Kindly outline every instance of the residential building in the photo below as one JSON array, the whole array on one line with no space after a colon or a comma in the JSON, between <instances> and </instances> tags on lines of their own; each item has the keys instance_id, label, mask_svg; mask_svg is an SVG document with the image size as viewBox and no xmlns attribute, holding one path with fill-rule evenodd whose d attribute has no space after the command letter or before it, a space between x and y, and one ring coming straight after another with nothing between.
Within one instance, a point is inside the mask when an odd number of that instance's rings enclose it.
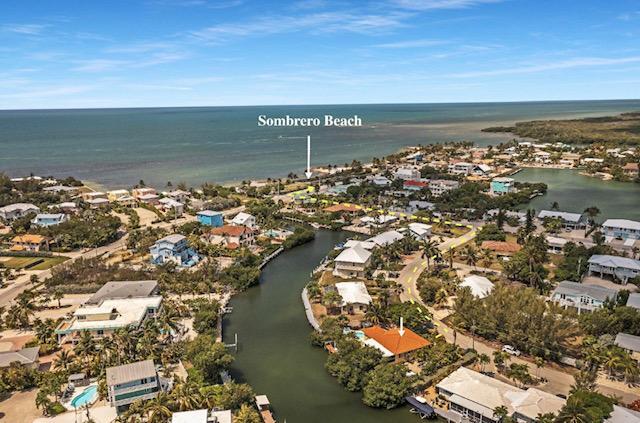
<instances>
[{"instance_id":1,"label":"residential building","mask_svg":"<svg viewBox=\"0 0 640 423\"><path fill-rule=\"evenodd\" d=\"M171 262L182 267L190 267L198 263L200 258L196 252L189 246L187 238L185 236L178 234L173 234L158 240L150 249L152 263L160 265Z\"/></svg>"},{"instance_id":2,"label":"residential building","mask_svg":"<svg viewBox=\"0 0 640 423\"><path fill-rule=\"evenodd\" d=\"M105 198L92 198L94 199L89 199L85 200L85 203L87 203L91 209L97 209L103 207L107 207L109 204L109 200Z\"/></svg>"},{"instance_id":3,"label":"residential building","mask_svg":"<svg viewBox=\"0 0 640 423\"><path fill-rule=\"evenodd\" d=\"M68 220L68 216L63 213L56 213L52 214L46 213L38 213L35 217L31 222L34 226L45 227L54 226L62 223Z\"/></svg>"},{"instance_id":4,"label":"residential building","mask_svg":"<svg viewBox=\"0 0 640 423\"><path fill-rule=\"evenodd\" d=\"M159 206L157 207L164 211L166 215L170 217L175 218L182 216L184 212L184 204L171 198L165 198L158 199Z\"/></svg>"},{"instance_id":5,"label":"residential building","mask_svg":"<svg viewBox=\"0 0 640 423\"><path fill-rule=\"evenodd\" d=\"M495 285L487 278L482 276L476 275L470 275L465 277L459 285L460 288L468 287L474 297L482 299L489 295L492 291Z\"/></svg>"},{"instance_id":6,"label":"residential building","mask_svg":"<svg viewBox=\"0 0 640 423\"><path fill-rule=\"evenodd\" d=\"M342 303L340 303L341 311L350 314L361 314L366 312L372 301L371 297L364 282L358 282L340 282L335 284L336 289L342 298Z\"/></svg>"},{"instance_id":7,"label":"residential building","mask_svg":"<svg viewBox=\"0 0 640 423\"><path fill-rule=\"evenodd\" d=\"M123 198L131 197L129 191L124 189L119 189L117 190L108 191L107 194L107 199L111 202L115 202L120 200Z\"/></svg>"},{"instance_id":8,"label":"residential building","mask_svg":"<svg viewBox=\"0 0 640 423\"><path fill-rule=\"evenodd\" d=\"M171 423L232 423L233 419L231 410L209 411L205 408L200 410L186 411L173 413Z\"/></svg>"},{"instance_id":9,"label":"residential building","mask_svg":"<svg viewBox=\"0 0 640 423\"><path fill-rule=\"evenodd\" d=\"M154 206L159 204L160 202L160 198L157 194L153 194L149 193L150 194L144 194L137 197L136 200L141 203Z\"/></svg>"},{"instance_id":10,"label":"residential building","mask_svg":"<svg viewBox=\"0 0 640 423\"><path fill-rule=\"evenodd\" d=\"M626 219L607 219L602 225L603 234L607 237L626 239L640 240L640 222Z\"/></svg>"},{"instance_id":11,"label":"residential building","mask_svg":"<svg viewBox=\"0 0 640 423\"><path fill-rule=\"evenodd\" d=\"M436 393L445 398L449 405L449 409L445 411L450 417L450 421L477 423L496 423L500 420L494 415L494 410L499 407L505 407L509 416L519 423L536 423L538 415L552 413L556 415L565 404L564 399L534 388L523 390L496 379L474 371L464 367L460 367L436 385Z\"/></svg>"},{"instance_id":12,"label":"residential building","mask_svg":"<svg viewBox=\"0 0 640 423\"><path fill-rule=\"evenodd\" d=\"M564 307L573 307L578 309L578 312L585 310L592 311L603 306L604 302L608 299L614 301L617 297L617 291L604 287L596 285L589 285L571 281L561 281L550 295L550 299L555 302Z\"/></svg>"},{"instance_id":13,"label":"residential building","mask_svg":"<svg viewBox=\"0 0 640 423\"><path fill-rule=\"evenodd\" d=\"M365 336L364 344L370 346L379 350L385 358L392 358L397 362L402 361L406 358L408 354L419 349L427 347L431 345L429 341L407 328L397 328L385 329L379 326L373 326L362 330Z\"/></svg>"},{"instance_id":14,"label":"residential building","mask_svg":"<svg viewBox=\"0 0 640 423\"><path fill-rule=\"evenodd\" d=\"M435 203L419 200L413 200L409 202L409 206L407 210L408 213L415 213L416 211L423 210L427 210L431 211L435 210Z\"/></svg>"},{"instance_id":15,"label":"residential building","mask_svg":"<svg viewBox=\"0 0 640 423\"><path fill-rule=\"evenodd\" d=\"M370 262L370 259L372 254L361 245L354 245L356 246L344 249L334 260L334 269L333 273L335 276L348 278L349 277L356 277L360 278L364 277L365 271Z\"/></svg>"},{"instance_id":16,"label":"residential building","mask_svg":"<svg viewBox=\"0 0 640 423\"><path fill-rule=\"evenodd\" d=\"M255 228L256 226L256 218L252 215L247 213L241 212L240 212L233 218L231 223L234 225L243 226L250 228Z\"/></svg>"},{"instance_id":17,"label":"residential building","mask_svg":"<svg viewBox=\"0 0 640 423\"><path fill-rule=\"evenodd\" d=\"M40 209L36 206L32 204L28 203L14 203L0 208L0 218L6 222L10 222L28 215L32 213L39 213Z\"/></svg>"},{"instance_id":18,"label":"residential building","mask_svg":"<svg viewBox=\"0 0 640 423\"><path fill-rule=\"evenodd\" d=\"M640 412L624 407L617 405L613 405L613 410L609 417L605 421L605 423L640 423Z\"/></svg>"},{"instance_id":19,"label":"residential building","mask_svg":"<svg viewBox=\"0 0 640 423\"><path fill-rule=\"evenodd\" d=\"M112 281L106 283L85 302L86 305L99 304L106 300L137 298L145 298L157 295L159 291L158 282L155 280L143 280L141 281Z\"/></svg>"},{"instance_id":20,"label":"residential building","mask_svg":"<svg viewBox=\"0 0 640 423\"><path fill-rule=\"evenodd\" d=\"M633 335L624 333L618 333L615 339L614 344L626 350L636 361L640 361L640 336Z\"/></svg>"},{"instance_id":21,"label":"residential building","mask_svg":"<svg viewBox=\"0 0 640 423\"><path fill-rule=\"evenodd\" d=\"M640 260L623 257L607 255L593 255L588 259L589 269L589 275L597 274L601 277L608 276L625 284L631 279L640 276Z\"/></svg>"},{"instance_id":22,"label":"residential building","mask_svg":"<svg viewBox=\"0 0 640 423\"><path fill-rule=\"evenodd\" d=\"M10 250L13 251L30 251L32 252L45 251L49 250L49 242L48 238L41 235L32 234L16 235L12 240Z\"/></svg>"},{"instance_id":23,"label":"residential building","mask_svg":"<svg viewBox=\"0 0 640 423\"><path fill-rule=\"evenodd\" d=\"M227 246L227 248L234 249L240 247L248 247L255 244L255 239L256 231L255 231L249 227L236 225L224 225L224 226L211 229L207 236L209 242L216 244L223 244Z\"/></svg>"},{"instance_id":24,"label":"residential building","mask_svg":"<svg viewBox=\"0 0 640 423\"><path fill-rule=\"evenodd\" d=\"M390 230L379 234L367 240L367 241L372 242L379 246L386 246L391 244L402 239L405 236L399 232L394 230Z\"/></svg>"},{"instance_id":25,"label":"residential building","mask_svg":"<svg viewBox=\"0 0 640 423\"><path fill-rule=\"evenodd\" d=\"M432 225L421 223L414 223L416 222L408 224L409 231L417 240L422 241L427 240L431 237L432 233Z\"/></svg>"},{"instance_id":26,"label":"residential building","mask_svg":"<svg viewBox=\"0 0 640 423\"><path fill-rule=\"evenodd\" d=\"M491 171L491 167L487 165L464 162L460 162L456 163L448 164L448 171L453 174L467 176L473 175L478 176L483 176L487 175Z\"/></svg>"},{"instance_id":27,"label":"residential building","mask_svg":"<svg viewBox=\"0 0 640 423\"><path fill-rule=\"evenodd\" d=\"M391 184L391 180L383 176L378 175L378 176L373 177L373 179L371 181L374 185L379 186L388 186Z\"/></svg>"},{"instance_id":28,"label":"residential building","mask_svg":"<svg viewBox=\"0 0 640 423\"><path fill-rule=\"evenodd\" d=\"M14 362L18 363L22 366L37 369L39 365L39 354L40 346L24 348L16 351L4 351L0 352L0 369L7 368Z\"/></svg>"},{"instance_id":29,"label":"residential building","mask_svg":"<svg viewBox=\"0 0 640 423\"><path fill-rule=\"evenodd\" d=\"M459 182L454 180L431 180L429 184L429 190L431 194L437 197L443 194L448 191L454 190L459 188Z\"/></svg>"},{"instance_id":30,"label":"residential building","mask_svg":"<svg viewBox=\"0 0 640 423\"><path fill-rule=\"evenodd\" d=\"M158 197L157 195L157 191L153 188L146 187L143 187L139 188L134 188L131 193L132 197L137 200L142 200L142 197L144 197L152 195Z\"/></svg>"},{"instance_id":31,"label":"residential building","mask_svg":"<svg viewBox=\"0 0 640 423\"><path fill-rule=\"evenodd\" d=\"M568 229L578 229L586 227L586 220L584 214L550 210L542 210L538 215L538 220L543 221L546 219L559 219L562 224L563 228Z\"/></svg>"},{"instance_id":32,"label":"residential building","mask_svg":"<svg viewBox=\"0 0 640 423\"><path fill-rule=\"evenodd\" d=\"M521 212L509 210L502 210L503 216L509 219L516 219L520 224L525 223L526 219L526 212ZM489 209L483 217L484 220L488 220L496 218L500 212L500 209Z\"/></svg>"},{"instance_id":33,"label":"residential building","mask_svg":"<svg viewBox=\"0 0 640 423\"><path fill-rule=\"evenodd\" d=\"M428 187L430 181L426 180L416 179L411 179L409 180L404 180L403 183L403 189L411 191L419 191Z\"/></svg>"},{"instance_id":34,"label":"residential building","mask_svg":"<svg viewBox=\"0 0 640 423\"><path fill-rule=\"evenodd\" d=\"M191 196L190 192L178 189L166 193L166 196L184 204Z\"/></svg>"},{"instance_id":35,"label":"residential building","mask_svg":"<svg viewBox=\"0 0 640 423\"><path fill-rule=\"evenodd\" d=\"M548 252L554 254L562 254L565 244L570 241L564 238L550 236L546 236L546 239L548 247Z\"/></svg>"},{"instance_id":36,"label":"residential building","mask_svg":"<svg viewBox=\"0 0 640 423\"><path fill-rule=\"evenodd\" d=\"M86 304L76 310L71 318L60 323L55 331L60 345L68 342L76 343L83 332L88 332L95 338L100 338L112 335L117 330L123 328L139 328L147 318L154 318L160 313L162 300L161 296L101 300L98 304Z\"/></svg>"},{"instance_id":37,"label":"residential building","mask_svg":"<svg viewBox=\"0 0 640 423\"><path fill-rule=\"evenodd\" d=\"M421 177L420 171L416 169L410 168L400 168L395 171L394 176L395 179L409 180L413 180L418 179Z\"/></svg>"},{"instance_id":38,"label":"residential building","mask_svg":"<svg viewBox=\"0 0 640 423\"><path fill-rule=\"evenodd\" d=\"M85 201L89 200L102 199L107 199L107 194L103 192L95 191L89 191L91 192L86 192L81 195L82 199Z\"/></svg>"},{"instance_id":39,"label":"residential building","mask_svg":"<svg viewBox=\"0 0 640 423\"><path fill-rule=\"evenodd\" d=\"M640 310L640 293L631 293L628 298L627 301L626 305L627 307L631 307L637 310Z\"/></svg>"},{"instance_id":40,"label":"residential building","mask_svg":"<svg viewBox=\"0 0 640 423\"><path fill-rule=\"evenodd\" d=\"M78 205L74 202L64 202L57 204L48 206L48 209L57 209L62 211L65 213L77 213L79 210Z\"/></svg>"},{"instance_id":41,"label":"residential building","mask_svg":"<svg viewBox=\"0 0 640 423\"><path fill-rule=\"evenodd\" d=\"M156 397L162 389L161 381L154 364L152 360L146 360L118 366L106 368L106 379L108 398L109 404L117 409L118 414L127 409L129 405L138 400L148 400Z\"/></svg>"},{"instance_id":42,"label":"residential building","mask_svg":"<svg viewBox=\"0 0 640 423\"><path fill-rule=\"evenodd\" d=\"M224 225L223 219L223 215L221 212L209 210L204 210L197 213L197 219L202 225L216 227L220 227Z\"/></svg>"},{"instance_id":43,"label":"residential building","mask_svg":"<svg viewBox=\"0 0 640 423\"><path fill-rule=\"evenodd\" d=\"M515 181L513 178L503 177L499 177L497 178L493 178L490 184L490 193L494 195L503 195L511 193L516 191L515 186Z\"/></svg>"},{"instance_id":44,"label":"residential building","mask_svg":"<svg viewBox=\"0 0 640 423\"><path fill-rule=\"evenodd\" d=\"M622 169L626 176L633 179L638 178L640 174L640 164L631 162L626 164L622 167Z\"/></svg>"}]
</instances>

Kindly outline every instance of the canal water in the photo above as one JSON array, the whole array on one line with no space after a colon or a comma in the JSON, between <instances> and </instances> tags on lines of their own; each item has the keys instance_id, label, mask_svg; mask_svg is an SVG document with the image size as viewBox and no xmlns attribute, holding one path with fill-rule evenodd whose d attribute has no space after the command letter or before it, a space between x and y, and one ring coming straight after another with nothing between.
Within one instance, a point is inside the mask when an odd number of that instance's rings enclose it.
<instances>
[{"instance_id":1,"label":"canal water","mask_svg":"<svg viewBox=\"0 0 640 423\"><path fill-rule=\"evenodd\" d=\"M344 240L348 234L324 230L318 231L314 241L283 253L264 268L260 284L234 297L231 302L234 311L224 319L224 338L227 343L233 342L234 333L238 334L239 346L232 372L235 380L250 383L258 394L266 394L273 406L278 422L297 423L414 423L421 420L405 407L389 411L372 409L362 404L361 393L350 393L325 371L326 351L310 345L309 336L312 330L306 319L300 293L308 280L311 271L334 245Z\"/></svg>"},{"instance_id":2,"label":"canal water","mask_svg":"<svg viewBox=\"0 0 640 423\"><path fill-rule=\"evenodd\" d=\"M581 212L588 207L597 206L602 213L595 219L601 222L609 218L620 218L640 221L640 184L628 182L604 181L598 178L581 175L576 170L562 169L528 168L514 175L516 181L543 182L548 185L547 194L536 198L527 206L536 210L549 209L553 202L557 202L561 210L572 212Z\"/></svg>"}]
</instances>

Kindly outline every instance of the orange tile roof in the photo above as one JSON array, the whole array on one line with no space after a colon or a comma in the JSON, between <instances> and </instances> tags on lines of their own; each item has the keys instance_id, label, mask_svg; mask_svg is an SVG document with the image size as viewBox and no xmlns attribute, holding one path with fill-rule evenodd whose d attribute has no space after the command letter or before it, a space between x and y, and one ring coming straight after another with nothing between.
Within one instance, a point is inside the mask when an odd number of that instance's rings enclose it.
<instances>
[{"instance_id":1,"label":"orange tile roof","mask_svg":"<svg viewBox=\"0 0 640 423\"><path fill-rule=\"evenodd\" d=\"M362 208L352 204L337 204L325 208L324 211L331 213L336 212L357 212L361 210L361 209Z\"/></svg>"},{"instance_id":2,"label":"orange tile roof","mask_svg":"<svg viewBox=\"0 0 640 423\"><path fill-rule=\"evenodd\" d=\"M498 252L509 253L513 253L518 252L522 248L519 244L511 242L499 241L493 241L487 240L489 241L482 241L481 248L490 250Z\"/></svg>"},{"instance_id":3,"label":"orange tile roof","mask_svg":"<svg viewBox=\"0 0 640 423\"><path fill-rule=\"evenodd\" d=\"M252 232L252 229L244 226L228 225L223 225L225 226L215 228L210 231L213 235L233 236L237 237L243 235L243 234Z\"/></svg>"},{"instance_id":4,"label":"orange tile roof","mask_svg":"<svg viewBox=\"0 0 640 423\"><path fill-rule=\"evenodd\" d=\"M46 240L45 236L33 234L25 234L23 235L19 235L15 236L12 240L13 243L36 243L38 244Z\"/></svg>"},{"instance_id":5,"label":"orange tile roof","mask_svg":"<svg viewBox=\"0 0 640 423\"><path fill-rule=\"evenodd\" d=\"M395 355L397 355L416 350L431 345L429 341L407 328L404 329L404 333L401 337L398 328L388 329L384 329L379 326L375 326L363 329L364 334L369 338L373 339Z\"/></svg>"},{"instance_id":6,"label":"orange tile roof","mask_svg":"<svg viewBox=\"0 0 640 423\"><path fill-rule=\"evenodd\" d=\"M640 166L638 163L628 163L622 168L625 170L639 170Z\"/></svg>"}]
</instances>

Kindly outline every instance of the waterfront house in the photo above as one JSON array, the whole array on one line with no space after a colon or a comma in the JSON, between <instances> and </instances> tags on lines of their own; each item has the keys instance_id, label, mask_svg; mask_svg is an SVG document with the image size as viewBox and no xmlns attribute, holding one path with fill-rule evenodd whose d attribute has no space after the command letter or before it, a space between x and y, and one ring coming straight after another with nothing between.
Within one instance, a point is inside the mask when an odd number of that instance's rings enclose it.
<instances>
[{"instance_id":1,"label":"waterfront house","mask_svg":"<svg viewBox=\"0 0 640 423\"><path fill-rule=\"evenodd\" d=\"M449 421L477 423L496 423L500 420L495 416L494 410L499 407L505 407L508 415L513 417L516 422L523 423L533 423L537 421L539 415L550 413L557 414L565 403L564 399L534 388L523 390L496 379L474 371L464 367L460 367L436 385L436 392L448 402L448 409L441 411Z\"/></svg>"},{"instance_id":2,"label":"waterfront house","mask_svg":"<svg viewBox=\"0 0 640 423\"><path fill-rule=\"evenodd\" d=\"M216 227L220 227L224 225L223 219L223 215L221 212L209 210L202 210L196 214L197 219L202 225Z\"/></svg>"},{"instance_id":3,"label":"waterfront house","mask_svg":"<svg viewBox=\"0 0 640 423\"><path fill-rule=\"evenodd\" d=\"M30 203L14 203L0 208L0 217L6 222L10 222L28 215L32 213L39 213L40 209L36 206Z\"/></svg>"},{"instance_id":4,"label":"waterfront house","mask_svg":"<svg viewBox=\"0 0 640 423\"><path fill-rule=\"evenodd\" d=\"M109 405L114 406L119 414L128 408L128 406L134 402L139 400L143 401L155 398L162 389L162 383L152 360L147 360L111 367L106 368L106 381Z\"/></svg>"},{"instance_id":5,"label":"waterfront house","mask_svg":"<svg viewBox=\"0 0 640 423\"><path fill-rule=\"evenodd\" d=\"M143 280L141 281L111 281L106 283L85 302L86 305L96 305L106 300L138 298L145 298L158 295L159 289L158 284L156 280Z\"/></svg>"},{"instance_id":6,"label":"waterfront house","mask_svg":"<svg viewBox=\"0 0 640 423\"><path fill-rule=\"evenodd\" d=\"M474 297L482 299L489 295L492 291L495 285L487 278L482 276L476 275L470 275L465 277L459 285L460 288L468 287Z\"/></svg>"},{"instance_id":7,"label":"waterfront house","mask_svg":"<svg viewBox=\"0 0 640 423\"><path fill-rule=\"evenodd\" d=\"M362 329L365 336L364 344L373 347L380 351L385 358L392 358L397 362L404 361L410 353L419 349L427 347L431 345L429 341L407 328L397 328L385 329L379 326L374 326Z\"/></svg>"},{"instance_id":8,"label":"waterfront house","mask_svg":"<svg viewBox=\"0 0 640 423\"><path fill-rule=\"evenodd\" d=\"M584 214L550 210L543 210L538 214L537 218L542 222L546 219L559 219L561 223L563 228L568 229L578 229L586 227L586 220Z\"/></svg>"},{"instance_id":9,"label":"waterfront house","mask_svg":"<svg viewBox=\"0 0 640 423\"><path fill-rule=\"evenodd\" d=\"M503 177L492 178L492 180L490 183L490 193L497 196L512 193L516 191L515 186L515 182L513 178Z\"/></svg>"},{"instance_id":10,"label":"waterfront house","mask_svg":"<svg viewBox=\"0 0 640 423\"><path fill-rule=\"evenodd\" d=\"M137 200L142 200L142 196L143 197L151 195L155 195L157 199L157 191L153 188L146 187L142 187L140 188L134 188L131 192L132 197L136 199Z\"/></svg>"},{"instance_id":11,"label":"waterfront house","mask_svg":"<svg viewBox=\"0 0 640 423\"><path fill-rule=\"evenodd\" d=\"M166 193L166 196L173 199L174 200L183 203L183 204L190 198L191 194L190 192L178 189Z\"/></svg>"},{"instance_id":12,"label":"waterfront house","mask_svg":"<svg viewBox=\"0 0 640 423\"><path fill-rule=\"evenodd\" d=\"M414 238L420 241L428 240L432 233L432 225L421 223L417 223L413 222L408 225L409 231Z\"/></svg>"},{"instance_id":13,"label":"waterfront house","mask_svg":"<svg viewBox=\"0 0 640 423\"><path fill-rule=\"evenodd\" d=\"M124 189L117 189L119 190L115 190L109 191L107 193L107 198L110 202L114 202L118 201L123 198L130 197L130 192Z\"/></svg>"},{"instance_id":14,"label":"waterfront house","mask_svg":"<svg viewBox=\"0 0 640 423\"><path fill-rule=\"evenodd\" d=\"M354 246L343 250L334 260L334 268L333 275L344 278L355 277L361 278L365 276L365 271L370 262L371 256L373 254L360 245L356 245Z\"/></svg>"},{"instance_id":15,"label":"waterfront house","mask_svg":"<svg viewBox=\"0 0 640 423\"><path fill-rule=\"evenodd\" d=\"M589 275L597 274L602 278L605 276L610 276L615 280L617 280L625 284L631 279L640 276L640 261L634 259L623 257L607 255L593 255L588 259L589 269Z\"/></svg>"},{"instance_id":16,"label":"waterfront house","mask_svg":"<svg viewBox=\"0 0 640 423\"><path fill-rule=\"evenodd\" d=\"M144 194L137 197L136 200L140 203L154 206L158 204L160 199L158 195L149 193L150 194Z\"/></svg>"},{"instance_id":17,"label":"waterfront house","mask_svg":"<svg viewBox=\"0 0 640 423\"><path fill-rule=\"evenodd\" d=\"M199 409L201 410L196 410L173 413L171 423L232 423L233 419L231 410L213 410L210 412L206 409Z\"/></svg>"},{"instance_id":18,"label":"waterfront house","mask_svg":"<svg viewBox=\"0 0 640 423\"><path fill-rule=\"evenodd\" d=\"M615 339L614 343L621 348L625 349L631 356L631 357L637 361L640 361L640 336L633 335L624 333L618 333Z\"/></svg>"},{"instance_id":19,"label":"waterfront house","mask_svg":"<svg viewBox=\"0 0 640 423\"><path fill-rule=\"evenodd\" d=\"M109 200L105 198L96 198L92 199L88 199L84 201L89 205L90 209L96 209L104 207L108 207L109 203Z\"/></svg>"},{"instance_id":20,"label":"waterfront house","mask_svg":"<svg viewBox=\"0 0 640 423\"><path fill-rule=\"evenodd\" d=\"M39 353L40 347L36 346L34 347L23 348L15 351L4 351L0 352L0 369L10 367L11 363L18 362L21 366L36 369L39 367Z\"/></svg>"},{"instance_id":21,"label":"waterfront house","mask_svg":"<svg viewBox=\"0 0 640 423\"><path fill-rule=\"evenodd\" d=\"M379 234L367 240L367 241L372 242L379 246L383 247L394 243L402 239L405 236L399 232L394 230L390 230Z\"/></svg>"},{"instance_id":22,"label":"waterfront house","mask_svg":"<svg viewBox=\"0 0 640 423\"><path fill-rule=\"evenodd\" d=\"M208 241L214 244L225 244L228 248L233 249L240 247L248 247L255 244L255 231L249 227L236 225L223 225L223 226L211 229L207 235Z\"/></svg>"},{"instance_id":23,"label":"waterfront house","mask_svg":"<svg viewBox=\"0 0 640 423\"><path fill-rule=\"evenodd\" d=\"M136 205L137 204L137 200L131 196L130 195L127 195L120 197L116 200L115 201L119 204L126 207L132 207Z\"/></svg>"},{"instance_id":24,"label":"waterfront house","mask_svg":"<svg viewBox=\"0 0 640 423\"><path fill-rule=\"evenodd\" d=\"M68 216L63 213L56 213L52 214L46 213L38 213L35 217L31 222L34 226L45 227L54 226L62 223L68 220Z\"/></svg>"},{"instance_id":25,"label":"waterfront house","mask_svg":"<svg viewBox=\"0 0 640 423\"><path fill-rule=\"evenodd\" d=\"M502 210L503 216L509 219L513 219L517 220L520 224L525 223L526 219L526 213L517 211L507 210ZM482 218L486 221L496 218L500 212L500 209L489 209Z\"/></svg>"},{"instance_id":26,"label":"waterfront house","mask_svg":"<svg viewBox=\"0 0 640 423\"><path fill-rule=\"evenodd\" d=\"M351 314L361 314L366 312L372 301L371 297L364 282L341 282L334 284L337 290L342 299L340 306L341 308L341 312Z\"/></svg>"},{"instance_id":27,"label":"waterfront house","mask_svg":"<svg viewBox=\"0 0 640 423\"><path fill-rule=\"evenodd\" d=\"M24 234L15 236L12 240L10 250L13 251L28 251L32 252L45 251L49 250L49 242L48 238L41 235L33 234Z\"/></svg>"},{"instance_id":28,"label":"waterfront house","mask_svg":"<svg viewBox=\"0 0 640 423\"><path fill-rule=\"evenodd\" d=\"M107 194L103 192L95 191L89 191L91 192L86 192L81 194L81 198L85 201L89 200L102 199L107 199Z\"/></svg>"},{"instance_id":29,"label":"waterfront house","mask_svg":"<svg viewBox=\"0 0 640 423\"><path fill-rule=\"evenodd\" d=\"M469 176L471 175L480 176L484 176L490 173L492 169L490 166L483 164L479 164L462 162L455 163L449 164L448 169L449 173L457 175Z\"/></svg>"},{"instance_id":30,"label":"waterfront house","mask_svg":"<svg viewBox=\"0 0 640 423\"><path fill-rule=\"evenodd\" d=\"M373 185L380 186L388 186L391 184L391 180L383 176L379 175L373 177L371 181Z\"/></svg>"},{"instance_id":31,"label":"waterfront house","mask_svg":"<svg viewBox=\"0 0 640 423\"><path fill-rule=\"evenodd\" d=\"M617 297L617 291L604 287L596 285L589 285L571 281L561 281L550 295L550 299L555 302L564 307L572 307L578 309L579 314L583 310L592 311L603 306L606 300L615 300Z\"/></svg>"},{"instance_id":32,"label":"waterfront house","mask_svg":"<svg viewBox=\"0 0 640 423\"><path fill-rule=\"evenodd\" d=\"M416 169L410 168L398 168L394 174L394 178L396 179L409 180L415 180L420 178L421 176L420 171Z\"/></svg>"},{"instance_id":33,"label":"waterfront house","mask_svg":"<svg viewBox=\"0 0 640 423\"><path fill-rule=\"evenodd\" d=\"M459 188L459 182L454 180L431 180L429 184L429 190L431 194L437 197L448 191L454 190Z\"/></svg>"},{"instance_id":34,"label":"waterfront house","mask_svg":"<svg viewBox=\"0 0 640 423\"><path fill-rule=\"evenodd\" d=\"M248 213L240 212L233 218L231 223L234 225L243 226L247 227L248 228L255 228L256 226L256 217Z\"/></svg>"},{"instance_id":35,"label":"waterfront house","mask_svg":"<svg viewBox=\"0 0 640 423\"><path fill-rule=\"evenodd\" d=\"M637 163L632 162L625 164L622 168L624 174L630 178L634 179L639 177L640 173L640 165Z\"/></svg>"},{"instance_id":36,"label":"waterfront house","mask_svg":"<svg viewBox=\"0 0 640 423\"><path fill-rule=\"evenodd\" d=\"M551 236L546 236L545 240L546 239L548 247L547 251L552 254L562 254L564 247L569 241L564 238L555 237Z\"/></svg>"},{"instance_id":37,"label":"waterfront house","mask_svg":"<svg viewBox=\"0 0 640 423\"><path fill-rule=\"evenodd\" d=\"M160 265L171 262L182 267L190 267L198 263L200 258L196 252L189 245L186 237L179 234L172 234L160 239L150 248L151 257L151 263Z\"/></svg>"},{"instance_id":38,"label":"waterfront house","mask_svg":"<svg viewBox=\"0 0 640 423\"><path fill-rule=\"evenodd\" d=\"M158 200L159 205L158 208L165 212L165 214L173 218L176 218L182 216L184 212L184 204L171 198L162 198Z\"/></svg>"},{"instance_id":39,"label":"waterfront house","mask_svg":"<svg viewBox=\"0 0 640 423\"><path fill-rule=\"evenodd\" d=\"M640 240L640 222L626 219L607 219L602 225L603 234L607 237L618 238L625 240L629 239Z\"/></svg>"},{"instance_id":40,"label":"waterfront house","mask_svg":"<svg viewBox=\"0 0 640 423\"><path fill-rule=\"evenodd\" d=\"M631 293L628 298L627 301L626 305L627 307L631 307L635 309L640 311L640 293Z\"/></svg>"}]
</instances>

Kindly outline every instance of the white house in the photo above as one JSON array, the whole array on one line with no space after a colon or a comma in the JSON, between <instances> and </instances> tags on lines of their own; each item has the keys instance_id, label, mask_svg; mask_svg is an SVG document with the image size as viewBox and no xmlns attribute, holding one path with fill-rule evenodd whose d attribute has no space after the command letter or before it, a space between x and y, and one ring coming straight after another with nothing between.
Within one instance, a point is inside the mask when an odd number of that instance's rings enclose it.
<instances>
[{"instance_id":1,"label":"white house","mask_svg":"<svg viewBox=\"0 0 640 423\"><path fill-rule=\"evenodd\" d=\"M240 212L232 219L232 223L233 225L244 226L251 228L255 228L256 224L256 218L252 215L247 213L241 212Z\"/></svg>"},{"instance_id":2,"label":"white house","mask_svg":"<svg viewBox=\"0 0 640 423\"><path fill-rule=\"evenodd\" d=\"M34 226L45 227L54 226L62 223L68 220L68 216L63 213L56 213L52 214L48 213L38 213L35 217L31 222Z\"/></svg>"},{"instance_id":3,"label":"white house","mask_svg":"<svg viewBox=\"0 0 640 423\"><path fill-rule=\"evenodd\" d=\"M412 235L418 240L428 240L432 233L432 226L422 223L416 223L414 222L409 224L409 230Z\"/></svg>"},{"instance_id":4,"label":"white house","mask_svg":"<svg viewBox=\"0 0 640 423\"><path fill-rule=\"evenodd\" d=\"M421 177L420 171L416 169L410 168L398 168L393 176L397 179L408 180L410 180L417 179Z\"/></svg>"},{"instance_id":5,"label":"white house","mask_svg":"<svg viewBox=\"0 0 640 423\"><path fill-rule=\"evenodd\" d=\"M614 300L617 298L617 291L604 287L596 285L589 285L571 281L561 281L550 295L550 299L564 307L572 307L578 309L578 311L585 310L592 311L601 307L607 299Z\"/></svg>"},{"instance_id":6,"label":"white house","mask_svg":"<svg viewBox=\"0 0 640 423\"><path fill-rule=\"evenodd\" d=\"M334 259L334 270L333 275L341 277L364 277L364 275L366 268L370 263L371 253L360 245L357 245L353 247L345 249Z\"/></svg>"},{"instance_id":7,"label":"white house","mask_svg":"<svg viewBox=\"0 0 640 423\"><path fill-rule=\"evenodd\" d=\"M356 281L358 282L340 282L335 284L336 289L342 298L341 309L350 314L366 312L372 301L370 294L368 293L366 285L362 282Z\"/></svg>"},{"instance_id":8,"label":"white house","mask_svg":"<svg viewBox=\"0 0 640 423\"><path fill-rule=\"evenodd\" d=\"M459 287L462 288L466 287L470 288L471 292L474 297L480 298L484 298L490 294L494 287L494 284L490 280L485 277L477 275L469 275L460 283Z\"/></svg>"},{"instance_id":9,"label":"white house","mask_svg":"<svg viewBox=\"0 0 640 423\"><path fill-rule=\"evenodd\" d=\"M25 216L31 213L39 213L40 209L36 206L32 204L28 203L14 203L0 208L0 218L7 222L10 222Z\"/></svg>"},{"instance_id":10,"label":"white house","mask_svg":"<svg viewBox=\"0 0 640 423\"><path fill-rule=\"evenodd\" d=\"M623 257L607 255L592 255L589 260L589 275L598 274L601 278L606 275L611 276L614 280L618 280L625 284L631 279L640 276L640 260Z\"/></svg>"},{"instance_id":11,"label":"white house","mask_svg":"<svg viewBox=\"0 0 640 423\"><path fill-rule=\"evenodd\" d=\"M640 239L640 222L626 219L607 219L602 225L604 235L608 237L625 239Z\"/></svg>"},{"instance_id":12,"label":"white house","mask_svg":"<svg viewBox=\"0 0 640 423\"><path fill-rule=\"evenodd\" d=\"M572 229L577 229L582 228L586 226L586 222L583 214L549 210L542 210L538 215L538 220L543 221L546 219L558 219L561 221L563 228Z\"/></svg>"},{"instance_id":13,"label":"white house","mask_svg":"<svg viewBox=\"0 0 640 423\"><path fill-rule=\"evenodd\" d=\"M372 242L379 246L384 246L389 245L403 238L405 236L399 232L394 230L390 230L379 234L367 240L368 242Z\"/></svg>"}]
</instances>

